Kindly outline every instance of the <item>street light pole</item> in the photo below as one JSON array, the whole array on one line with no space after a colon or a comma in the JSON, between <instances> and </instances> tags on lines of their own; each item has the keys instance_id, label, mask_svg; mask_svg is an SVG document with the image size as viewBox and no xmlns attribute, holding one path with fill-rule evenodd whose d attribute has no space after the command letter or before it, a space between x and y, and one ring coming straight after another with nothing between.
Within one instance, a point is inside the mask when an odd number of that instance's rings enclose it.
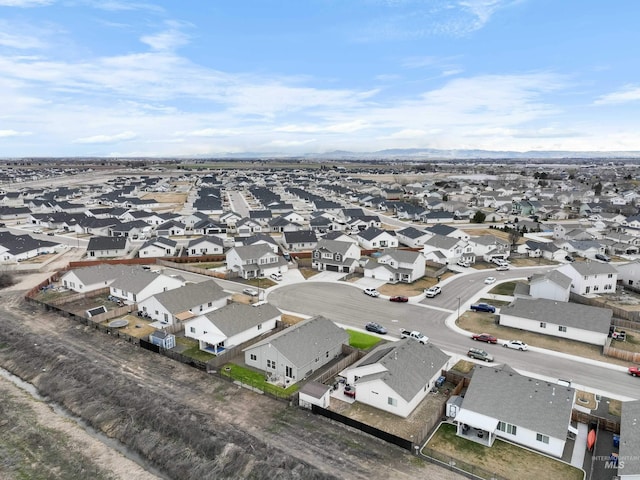
<instances>
[{"instance_id":1,"label":"street light pole","mask_svg":"<svg viewBox=\"0 0 640 480\"><path fill-rule=\"evenodd\" d=\"M458 303L457 316L457 321L459 321L460 315L460 303L461 299L460 297L456 298L458 299Z\"/></svg>"}]
</instances>

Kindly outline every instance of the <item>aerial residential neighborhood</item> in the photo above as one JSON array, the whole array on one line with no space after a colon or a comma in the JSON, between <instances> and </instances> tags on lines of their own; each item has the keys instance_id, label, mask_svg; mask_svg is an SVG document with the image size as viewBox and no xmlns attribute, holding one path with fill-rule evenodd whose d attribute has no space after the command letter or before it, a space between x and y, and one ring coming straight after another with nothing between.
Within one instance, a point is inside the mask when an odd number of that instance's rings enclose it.
<instances>
[{"instance_id":1,"label":"aerial residential neighborhood","mask_svg":"<svg viewBox=\"0 0 640 480\"><path fill-rule=\"evenodd\" d=\"M544 188L530 181L537 170L505 179L480 163L471 177L449 165L437 165L443 172L423 173L410 164L394 167L395 173L373 184L366 176L381 176L390 167L374 166L353 172L343 169L232 169L224 172L177 171L168 165L124 176L105 170L100 183L36 188L16 183L2 191L7 203L25 211L6 218L0 235L7 271L42 275L38 286L26 295L28 301L97 327L93 335L110 335L206 373L215 381L232 382L277 404L285 399L298 409L347 424L438 465L443 434L499 451L504 443L540 453L584 475L602 448L619 458L639 439L629 432L628 410L640 396L634 369L640 362L638 319L632 305L640 305L638 260L632 247L640 237L633 215L601 215L635 209L633 202L620 204L605 180L624 182L628 166L598 169L603 185L599 196L579 180L581 171L564 164L548 173ZM621 407L611 413L599 409L605 398ZM545 210L552 192L567 200ZM432 223L437 212L447 212L447 222ZM597 446L587 444L591 430L599 433ZM486 464L476 464L472 474L490 469ZM579 376L582 365L590 365L591 375ZM78 203L62 215L69 198ZM613 437L619 438L619 448L606 445ZM632 474L633 461L627 462L624 474ZM607 460L598 464L604 479ZM556 220L558 208L567 214Z\"/></svg>"}]
</instances>

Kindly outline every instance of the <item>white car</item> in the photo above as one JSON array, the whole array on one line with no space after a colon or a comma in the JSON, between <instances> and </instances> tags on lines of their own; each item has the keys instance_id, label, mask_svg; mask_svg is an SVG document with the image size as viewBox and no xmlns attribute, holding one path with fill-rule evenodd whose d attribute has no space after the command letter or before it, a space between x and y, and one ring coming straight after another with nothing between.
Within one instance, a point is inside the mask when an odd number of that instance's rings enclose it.
<instances>
[{"instance_id":1,"label":"white car","mask_svg":"<svg viewBox=\"0 0 640 480\"><path fill-rule=\"evenodd\" d=\"M496 278L494 277L487 277L484 281L485 284L492 284L496 282Z\"/></svg>"},{"instance_id":2,"label":"white car","mask_svg":"<svg viewBox=\"0 0 640 480\"><path fill-rule=\"evenodd\" d=\"M272 273L270 276L271 279L275 281L280 281L284 278L283 277L281 273Z\"/></svg>"},{"instance_id":3,"label":"white car","mask_svg":"<svg viewBox=\"0 0 640 480\"><path fill-rule=\"evenodd\" d=\"M510 266L507 264L501 264L494 270L499 271L506 271L510 269Z\"/></svg>"},{"instance_id":4,"label":"white car","mask_svg":"<svg viewBox=\"0 0 640 480\"><path fill-rule=\"evenodd\" d=\"M440 287L436 285L428 289L425 289L425 296L428 298L433 298L439 294L440 294L442 290L441 287Z\"/></svg>"},{"instance_id":5,"label":"white car","mask_svg":"<svg viewBox=\"0 0 640 480\"><path fill-rule=\"evenodd\" d=\"M458 260L460 261L457 261L457 265L465 268L469 268L470 267L470 263L462 260Z\"/></svg>"},{"instance_id":6,"label":"white car","mask_svg":"<svg viewBox=\"0 0 640 480\"><path fill-rule=\"evenodd\" d=\"M242 293L251 296L258 296L258 291L252 288L246 288L244 289L243 289Z\"/></svg>"},{"instance_id":7,"label":"white car","mask_svg":"<svg viewBox=\"0 0 640 480\"><path fill-rule=\"evenodd\" d=\"M511 340L506 342L503 346L506 348L516 349L517 350L524 351L528 350L528 345L522 341L518 340Z\"/></svg>"},{"instance_id":8,"label":"white car","mask_svg":"<svg viewBox=\"0 0 640 480\"><path fill-rule=\"evenodd\" d=\"M381 294L374 288L365 288L364 291L364 293L372 297L377 297Z\"/></svg>"}]
</instances>

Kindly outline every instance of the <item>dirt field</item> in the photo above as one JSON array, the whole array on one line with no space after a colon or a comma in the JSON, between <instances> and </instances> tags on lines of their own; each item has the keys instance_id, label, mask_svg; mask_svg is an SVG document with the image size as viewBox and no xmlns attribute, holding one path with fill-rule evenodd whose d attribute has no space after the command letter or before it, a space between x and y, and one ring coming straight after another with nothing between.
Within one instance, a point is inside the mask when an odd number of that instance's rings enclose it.
<instances>
[{"instance_id":1,"label":"dirt field","mask_svg":"<svg viewBox=\"0 0 640 480\"><path fill-rule=\"evenodd\" d=\"M21 294L2 291L0 295L0 365L36 386L40 392L110 436L118 439L143 456L172 479L277 478L311 479L332 478L377 479L458 479L457 475L424 462L393 446L292 406L252 392L156 354L147 351L21 301ZM115 471L122 466L122 459L109 459L89 450L91 472ZM38 458L42 471L57 471L61 468L57 457ZM21 478L10 465L0 461L0 478ZM41 478L101 478L92 475L46 476ZM37 451L39 443L31 443L28 437L25 441L27 450ZM19 458L14 461L22 469L30 459ZM0 437L0 452L7 448ZM45 415L42 426L49 428Z\"/></svg>"}]
</instances>

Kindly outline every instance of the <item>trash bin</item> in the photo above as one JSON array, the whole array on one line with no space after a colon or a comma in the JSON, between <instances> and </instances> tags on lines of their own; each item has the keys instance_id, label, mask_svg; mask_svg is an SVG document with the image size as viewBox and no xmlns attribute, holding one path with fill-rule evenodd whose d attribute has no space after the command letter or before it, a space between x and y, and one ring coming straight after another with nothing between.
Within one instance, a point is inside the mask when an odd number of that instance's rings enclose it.
<instances>
[{"instance_id":1,"label":"trash bin","mask_svg":"<svg viewBox=\"0 0 640 480\"><path fill-rule=\"evenodd\" d=\"M445 376L441 376L436 380L435 385L437 387L442 387L444 384L446 380L446 378Z\"/></svg>"},{"instance_id":2,"label":"trash bin","mask_svg":"<svg viewBox=\"0 0 640 480\"><path fill-rule=\"evenodd\" d=\"M619 447L619 442L620 438L619 435L614 434L613 437L613 446L615 447Z\"/></svg>"}]
</instances>

